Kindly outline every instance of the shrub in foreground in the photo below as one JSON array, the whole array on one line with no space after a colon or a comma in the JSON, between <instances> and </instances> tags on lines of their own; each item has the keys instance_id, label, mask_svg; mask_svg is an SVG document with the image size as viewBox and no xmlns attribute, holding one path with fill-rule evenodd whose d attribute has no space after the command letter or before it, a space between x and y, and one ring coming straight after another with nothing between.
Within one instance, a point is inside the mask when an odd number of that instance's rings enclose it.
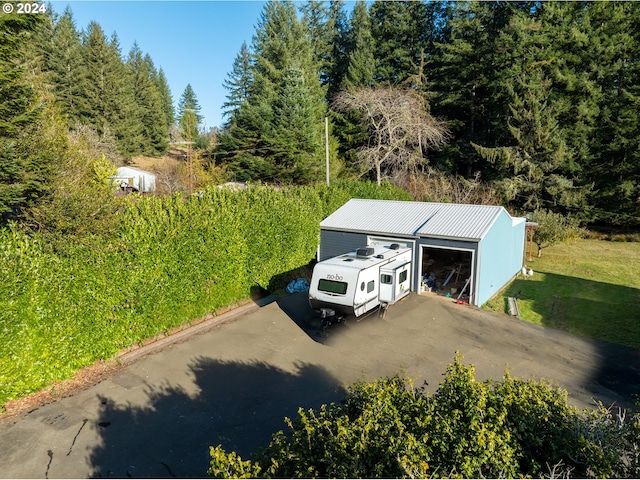
<instances>
[{"instance_id":1,"label":"shrub in foreground","mask_svg":"<svg viewBox=\"0 0 640 480\"><path fill-rule=\"evenodd\" d=\"M567 391L544 381L514 379L507 373L501 381L476 381L473 366L463 366L459 355L448 369L436 392L431 394L398 376L353 385L341 404L323 405L318 411L299 409L297 419L284 419L289 431L275 432L269 445L250 460L243 460L234 452L228 453L220 446L211 448L210 476L224 478L306 478L310 477L341 478L512 477L525 476L638 477L640 470L638 454L640 447L640 415L615 416L603 407L595 411L579 410L567 404Z\"/></svg>"}]
</instances>

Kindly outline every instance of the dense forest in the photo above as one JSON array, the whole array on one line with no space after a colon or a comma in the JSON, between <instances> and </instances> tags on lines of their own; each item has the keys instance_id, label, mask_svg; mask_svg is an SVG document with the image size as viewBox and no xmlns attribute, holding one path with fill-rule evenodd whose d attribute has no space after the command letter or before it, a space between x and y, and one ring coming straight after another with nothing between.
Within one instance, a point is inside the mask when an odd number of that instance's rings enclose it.
<instances>
[{"instance_id":1,"label":"dense forest","mask_svg":"<svg viewBox=\"0 0 640 480\"><path fill-rule=\"evenodd\" d=\"M116 33L108 39L99 24L92 22L81 32L77 28L71 11L68 7L59 18L51 12L34 14L4 14L0 16L0 158L0 212L4 221L18 218L33 227L66 231L69 221L77 220L73 230L97 217L113 213L104 199L114 195L107 180L114 168L135 155L163 155L168 149L171 126L175 123L172 97L163 71L156 69L150 56L144 54L136 44L124 59Z\"/></svg>"},{"instance_id":2,"label":"dense forest","mask_svg":"<svg viewBox=\"0 0 640 480\"><path fill-rule=\"evenodd\" d=\"M27 217L31 225L51 224L47 217L60 193L60 178L74 164L79 186L106 178L110 167L138 155L161 156L167 152L170 140L194 140L207 168L227 172L229 178L281 184L308 184L325 179L325 155L329 152L332 178L361 176L388 180L406 189L418 200L491 202L503 204L519 214L545 209L572 216L586 223L631 228L640 226L640 6L634 2L355 2L309 0L304 3L266 2L250 45L242 44L224 85L229 92L223 108L226 120L211 143L203 141L196 95L189 85L182 95L177 115L165 75L137 45L124 55L116 34L107 37L97 22L78 30L69 7L62 15L0 15L0 208L4 218ZM453 195L451 191L473 189L476 195ZM325 138L325 117L329 117L329 136Z\"/></svg>"},{"instance_id":3,"label":"dense forest","mask_svg":"<svg viewBox=\"0 0 640 480\"><path fill-rule=\"evenodd\" d=\"M292 3L269 3L265 8L251 46L242 45L228 79L227 121L216 151L216 160L248 179L311 182L323 177L322 117L327 114L331 120L331 148L340 165L346 172L370 173L377 160L370 147L381 135L367 120L379 92L392 86L398 97L412 91L423 99L425 110L448 127L448 142L430 149L428 143L413 145L422 137L394 138L387 132L385 139L393 146L382 166L383 175L404 187L422 176L452 176L480 181L494 193L493 199L523 212L542 208L579 216L582 221L637 226L640 219L639 96L640 8L637 3L571 2L357 2L349 14L341 1L323 2L311 0L297 11ZM344 109L341 93L369 91L364 108ZM437 195L420 191L423 199L438 200ZM375 117L381 123L392 120Z\"/></svg>"}]
</instances>

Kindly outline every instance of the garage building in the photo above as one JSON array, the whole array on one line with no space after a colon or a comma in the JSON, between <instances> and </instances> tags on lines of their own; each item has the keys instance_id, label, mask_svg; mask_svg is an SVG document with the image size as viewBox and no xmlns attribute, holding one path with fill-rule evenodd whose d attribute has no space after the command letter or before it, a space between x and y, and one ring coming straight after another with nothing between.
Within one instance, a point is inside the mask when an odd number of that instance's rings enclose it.
<instances>
[{"instance_id":1,"label":"garage building","mask_svg":"<svg viewBox=\"0 0 640 480\"><path fill-rule=\"evenodd\" d=\"M467 285L464 293L469 295L469 302L477 306L484 304L522 270L525 241L525 218L513 217L501 206L471 205L360 199L352 199L321 222L318 261L325 260L365 246L397 244L412 248L412 291L421 291L421 286L434 283L439 293L452 292L457 297Z\"/></svg>"}]
</instances>

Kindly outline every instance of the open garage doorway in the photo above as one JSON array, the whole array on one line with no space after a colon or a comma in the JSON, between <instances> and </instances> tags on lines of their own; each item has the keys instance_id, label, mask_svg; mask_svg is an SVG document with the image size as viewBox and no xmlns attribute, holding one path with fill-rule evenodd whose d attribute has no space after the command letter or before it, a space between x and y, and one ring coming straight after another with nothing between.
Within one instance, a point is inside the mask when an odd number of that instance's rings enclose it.
<instances>
[{"instance_id":1,"label":"open garage doorway","mask_svg":"<svg viewBox=\"0 0 640 480\"><path fill-rule=\"evenodd\" d=\"M469 298L472 293L471 284L473 280L473 251L434 247L422 246L421 259L421 287L426 291L432 291L444 296L448 293L456 298L462 293L462 298ZM466 285L468 278L470 282Z\"/></svg>"}]
</instances>

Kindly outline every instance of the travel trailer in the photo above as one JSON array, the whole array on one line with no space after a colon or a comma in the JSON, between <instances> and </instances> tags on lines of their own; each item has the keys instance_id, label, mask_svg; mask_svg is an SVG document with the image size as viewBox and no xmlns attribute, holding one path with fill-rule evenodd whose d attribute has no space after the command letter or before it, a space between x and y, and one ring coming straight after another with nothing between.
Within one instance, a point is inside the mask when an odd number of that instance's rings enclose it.
<instances>
[{"instance_id":1,"label":"travel trailer","mask_svg":"<svg viewBox=\"0 0 640 480\"><path fill-rule=\"evenodd\" d=\"M358 317L377 308L385 308L409 294L411 289L411 273L412 249L402 248L396 244L360 248L351 252L321 261L315 265L309 291L309 302L312 308L320 313L323 319L335 317L339 319L352 315Z\"/></svg>"}]
</instances>

